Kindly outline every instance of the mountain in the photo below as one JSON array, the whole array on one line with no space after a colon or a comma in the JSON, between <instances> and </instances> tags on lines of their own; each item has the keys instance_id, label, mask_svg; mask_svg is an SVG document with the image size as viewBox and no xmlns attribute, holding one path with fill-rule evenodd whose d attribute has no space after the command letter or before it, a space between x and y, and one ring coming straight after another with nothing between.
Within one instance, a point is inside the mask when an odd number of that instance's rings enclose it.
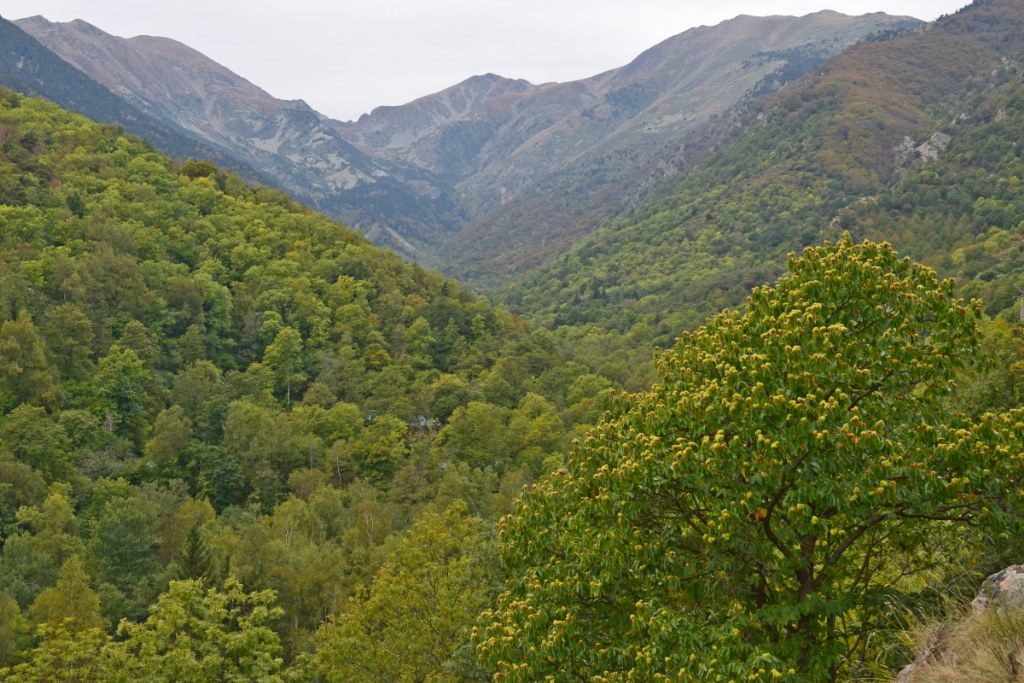
<instances>
[{"instance_id":1,"label":"mountain","mask_svg":"<svg viewBox=\"0 0 1024 683\"><path fill-rule=\"evenodd\" d=\"M586 231L573 230L594 194L614 182L621 182L661 157L664 149L750 95L774 89L871 33L912 29L919 21L880 14L850 17L831 11L802 17L740 17L717 26L692 29L647 50L628 65L577 82L537 84L486 74L399 107L381 107L353 122L332 121L299 101L282 101L187 46L162 37L114 37L80 20L58 25L36 16L17 23L57 54L144 111L221 146L247 164L263 169L282 188L318 209L346 219L380 243L479 281L482 272L506 271L509 263L540 246L543 256L563 248ZM551 182L556 177L569 177L579 191L555 222L532 221L566 195L567 181ZM500 209L517 196L529 206L522 221L513 220Z\"/></svg>"},{"instance_id":2,"label":"mountain","mask_svg":"<svg viewBox=\"0 0 1024 683\"><path fill-rule=\"evenodd\" d=\"M131 104L82 72L68 64L14 24L0 17L0 85L44 97L98 121L121 125L127 130L148 140L172 156L210 159L254 179L264 178L263 174L209 143L177 126L150 115Z\"/></svg>"},{"instance_id":3,"label":"mountain","mask_svg":"<svg viewBox=\"0 0 1024 683\"><path fill-rule=\"evenodd\" d=\"M745 97L775 89L872 33L910 30L920 25L917 20L878 13L855 17L824 11L802 17L739 17L711 27L694 28L657 44L624 66L579 81L536 85L488 74L403 106L379 108L355 121L337 126L352 141L389 158L409 161L440 174L460 190L475 221L442 247L443 260L454 273L479 281L485 271L508 274L510 264L557 252L578 236L579 219L598 194L611 185L628 179L691 131L726 112Z\"/></svg>"},{"instance_id":4,"label":"mountain","mask_svg":"<svg viewBox=\"0 0 1024 683\"><path fill-rule=\"evenodd\" d=\"M409 164L372 157L341 138L326 118L301 101L278 100L248 81L187 46L167 38L140 36L126 39L109 34L81 20L56 24L38 16L19 20L17 24L60 57L151 116L188 131L228 151L236 159L263 172L285 191L315 208L352 223L378 242L413 257L423 246L436 243L461 223L461 212L450 189L427 172Z\"/></svg>"},{"instance_id":5,"label":"mountain","mask_svg":"<svg viewBox=\"0 0 1024 683\"><path fill-rule=\"evenodd\" d=\"M509 290L507 302L547 324L575 329L570 335L631 333L636 341L668 343L681 331L695 325L709 313L740 302L752 287L774 279L783 269L787 253L838 235L844 230L896 242L903 251L927 261L984 296L989 313L999 313L1012 303L1023 280L1013 261L1024 217L1024 202L1019 191L1021 164L1022 51L1024 47L1024 5L1016 0L979 0L964 10L936 21L923 32L889 41L857 44L793 86L750 103L734 123L703 144L705 155L675 179L666 196L601 229Z\"/></svg>"}]
</instances>

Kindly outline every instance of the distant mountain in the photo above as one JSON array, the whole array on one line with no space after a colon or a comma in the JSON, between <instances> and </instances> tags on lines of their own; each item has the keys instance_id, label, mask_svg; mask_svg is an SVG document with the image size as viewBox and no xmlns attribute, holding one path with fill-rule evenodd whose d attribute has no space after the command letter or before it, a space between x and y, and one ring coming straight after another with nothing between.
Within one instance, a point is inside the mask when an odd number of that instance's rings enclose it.
<instances>
[{"instance_id":1,"label":"distant mountain","mask_svg":"<svg viewBox=\"0 0 1024 683\"><path fill-rule=\"evenodd\" d=\"M605 188L633 177L689 132L726 113L742 99L774 89L812 69L871 33L909 31L922 25L918 20L879 13L856 17L825 11L801 17L738 17L712 27L694 28L657 44L626 65L580 81L534 85L490 75L473 78L451 88L400 107L383 107L337 128L352 141L389 158L411 162L436 172L458 188L476 220L441 249L452 272L477 281L490 275L506 275L555 253L580 235L580 218Z\"/></svg>"},{"instance_id":2,"label":"distant mountain","mask_svg":"<svg viewBox=\"0 0 1024 683\"><path fill-rule=\"evenodd\" d=\"M356 148L335 131L330 121L303 102L278 99L188 46L167 38L140 36L126 39L109 34L81 20L58 24L37 16L15 22L59 56L151 116L184 129L223 148L240 161L261 170L279 186L315 208L353 223L377 242L411 255L439 241L461 224L461 211L451 190L427 171L403 162L376 158Z\"/></svg>"},{"instance_id":3,"label":"distant mountain","mask_svg":"<svg viewBox=\"0 0 1024 683\"><path fill-rule=\"evenodd\" d=\"M292 195L365 231L376 241L479 282L496 272L507 275L548 258L590 231L584 215L604 189L633 177L655 163L685 134L727 111L744 98L779 87L871 33L914 29L917 20L876 14L854 17L822 11L806 17L740 17L717 26L692 29L651 48L628 65L577 82L537 84L486 74L399 107L381 107L353 122L333 121L301 102L280 100L180 42L154 37L119 38L81 21L54 24L38 16L18 21L19 25L56 53L146 113L226 149L243 163L259 168Z\"/></svg>"},{"instance_id":4,"label":"distant mountain","mask_svg":"<svg viewBox=\"0 0 1024 683\"><path fill-rule=\"evenodd\" d=\"M211 159L253 179L265 178L262 174L221 149L182 129L147 113L116 95L103 85L67 63L14 24L0 17L0 85L33 95L41 96L100 122L119 124L128 131L146 139L173 157Z\"/></svg>"},{"instance_id":5,"label":"distant mountain","mask_svg":"<svg viewBox=\"0 0 1024 683\"><path fill-rule=\"evenodd\" d=\"M892 240L904 252L954 277L983 299L988 313L998 314L1014 304L1024 280L1020 264L1024 246L1024 151L1019 142L1024 132L1024 4L1017 0L981 0L911 36L858 44L788 89L749 103L731 125L703 143L702 157L676 178L666 195L597 231L511 288L506 297L511 306L550 326L574 329L568 335L629 332L634 342L670 344L676 335L724 307L740 304L752 287L771 281L783 270L787 253L851 231L855 237Z\"/></svg>"}]
</instances>

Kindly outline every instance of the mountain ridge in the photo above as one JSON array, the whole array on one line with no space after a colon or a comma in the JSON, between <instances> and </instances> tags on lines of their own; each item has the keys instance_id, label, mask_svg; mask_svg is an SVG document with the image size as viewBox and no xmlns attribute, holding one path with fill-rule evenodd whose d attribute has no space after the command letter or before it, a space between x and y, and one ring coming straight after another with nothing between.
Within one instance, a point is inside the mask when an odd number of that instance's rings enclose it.
<instances>
[{"instance_id":1,"label":"mountain ridge","mask_svg":"<svg viewBox=\"0 0 1024 683\"><path fill-rule=\"evenodd\" d=\"M172 156L206 158L211 159L256 181L268 180L263 173L227 154L226 150L200 138L172 123L157 119L129 102L56 55L12 22L0 17L0 43L3 47L0 57L0 84L28 93L44 96L62 106L76 110L96 120L106 123L114 123L164 149Z\"/></svg>"},{"instance_id":2,"label":"mountain ridge","mask_svg":"<svg viewBox=\"0 0 1024 683\"><path fill-rule=\"evenodd\" d=\"M863 42L826 63L820 71L768 97L753 101L740 121L712 145L706 157L674 178L674 186L663 197L598 230L509 289L505 300L514 308L547 325L566 328L568 334L628 332L637 339L665 344L715 310L739 303L753 286L775 279L787 253L858 228L854 217L876 202L887 202L896 219L872 221L887 226L869 234L876 239L890 239L908 229L915 203L885 199L920 164L932 164L939 173L946 143L954 150L976 107L997 95L998 79L1013 78L1012 56L1023 49L1024 8L1014 1L977 2L959 13L942 18L925 31L887 42ZM917 257L932 260L936 253L921 248L928 240L919 235L917 244L902 245ZM972 188L977 200L991 201L995 187ZM966 191L967 186L943 190L954 198ZM961 234L965 248L979 237Z\"/></svg>"},{"instance_id":3,"label":"mountain ridge","mask_svg":"<svg viewBox=\"0 0 1024 683\"><path fill-rule=\"evenodd\" d=\"M875 31L917 21L880 14L849 17L832 11L800 17L743 17L711 27L691 29L651 47L628 64L575 82L537 84L486 73L403 105L380 107L352 122L333 121L300 101L280 101L240 76L177 41L150 37L118 38L84 22L59 24L35 17L22 20L22 26L60 56L145 111L226 147L243 161L264 170L282 188L316 208L354 224L377 242L428 264L458 270L458 254L480 248L464 238L444 249L453 236L486 231L488 214L531 188L574 164L581 175L600 188L607 177L620 182L682 134L732 106L767 76L797 61L796 72L813 62L802 57L780 56L775 52L797 48L831 54ZM498 256L507 251L501 228L490 228ZM552 244L570 243L577 236L570 231L565 236L552 234Z\"/></svg>"},{"instance_id":4,"label":"mountain ridge","mask_svg":"<svg viewBox=\"0 0 1024 683\"><path fill-rule=\"evenodd\" d=\"M18 23L57 55L151 115L173 123L227 149L244 162L261 169L283 189L317 209L355 225L379 243L411 256L424 244L435 241L459 221L459 211L449 189L429 173L401 162L390 162L368 155L339 136L326 122L326 118L300 100L281 100L191 47L170 38L143 36L121 39L83 21L56 23L34 16Z\"/></svg>"}]
</instances>

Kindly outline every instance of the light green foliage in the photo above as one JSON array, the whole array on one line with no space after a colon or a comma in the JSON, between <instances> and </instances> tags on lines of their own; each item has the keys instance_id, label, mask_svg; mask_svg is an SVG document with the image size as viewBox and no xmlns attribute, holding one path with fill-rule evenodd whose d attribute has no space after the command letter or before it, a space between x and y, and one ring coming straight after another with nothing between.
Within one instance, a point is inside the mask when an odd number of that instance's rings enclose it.
<instances>
[{"instance_id":1,"label":"light green foliage","mask_svg":"<svg viewBox=\"0 0 1024 683\"><path fill-rule=\"evenodd\" d=\"M108 680L117 681L238 681L262 681L268 683L282 680L280 674L283 664L279 639L271 626L282 614L271 591L246 593L236 580L227 580L222 589L205 588L200 581L174 581L152 608L145 622L138 624L123 622L118 630L118 638L105 648L102 657Z\"/></svg>"},{"instance_id":2,"label":"light green foliage","mask_svg":"<svg viewBox=\"0 0 1024 683\"><path fill-rule=\"evenodd\" d=\"M46 624L55 628L63 625L75 629L103 628L105 624L100 612L100 601L89 585L89 578L85 572L77 554L64 563L55 586L45 589L36 599L29 610L34 622L38 624Z\"/></svg>"},{"instance_id":3,"label":"light green foliage","mask_svg":"<svg viewBox=\"0 0 1024 683\"><path fill-rule=\"evenodd\" d=\"M118 432L129 438L138 439L153 411L156 389L152 375L135 350L114 345L106 356L99 360L93 384L95 394L94 410L117 428Z\"/></svg>"},{"instance_id":4,"label":"light green foliage","mask_svg":"<svg viewBox=\"0 0 1024 683\"><path fill-rule=\"evenodd\" d=\"M846 241L808 251L789 262L789 274L774 287L756 288L744 311L721 312L659 359L659 381L649 393L624 398L617 413L584 439L564 467L526 495L502 532L504 559L513 577L477 640L483 660L507 680L538 680L550 675L635 680L769 679L779 675L819 681L855 672L858 660L884 652L886 622L894 605L909 602L935 567L935 556L961 544L977 550L988 532L1011 533L1018 521L1024 453L1024 416L1018 410L967 421L948 409L944 399L978 347L977 308L952 298L952 282L940 282L932 271L900 258L888 246Z\"/></svg>"},{"instance_id":5,"label":"light green foliage","mask_svg":"<svg viewBox=\"0 0 1024 683\"><path fill-rule=\"evenodd\" d=\"M403 534L367 588L352 598L339 614L320 628L315 640L315 651L308 664L310 675L329 682L354 681L459 681L477 673L459 658L461 648L468 642L469 626L491 591L490 577L485 566L484 539L478 523L467 515L465 504L450 506L443 514L426 513Z\"/></svg>"},{"instance_id":6,"label":"light green foliage","mask_svg":"<svg viewBox=\"0 0 1024 683\"><path fill-rule=\"evenodd\" d=\"M228 578L221 589L205 588L200 581L175 581L150 609L148 616L142 623L121 622L113 640L98 628L87 628L74 617L59 623L43 623L37 629L38 644L26 654L25 661L8 669L0 669L0 678L26 683L61 682L73 683L149 681L203 683L207 681L281 681L283 665L280 641L272 626L282 615L272 591L246 593L238 581Z\"/></svg>"},{"instance_id":7,"label":"light green foliage","mask_svg":"<svg viewBox=\"0 0 1024 683\"><path fill-rule=\"evenodd\" d=\"M290 409L292 386L301 382L305 376L303 369L303 342L300 333L292 327L283 327L277 333L273 341L265 350L263 362L273 369L279 386L285 389L286 397L286 406Z\"/></svg>"},{"instance_id":8,"label":"light green foliage","mask_svg":"<svg viewBox=\"0 0 1024 683\"><path fill-rule=\"evenodd\" d=\"M98 683L102 681L116 680L103 665L101 653L110 638L99 628L81 629L72 622L56 626L44 624L37 628L36 635L39 642L27 655L26 660L9 669L0 669L0 676L6 681L17 683Z\"/></svg>"},{"instance_id":9,"label":"light green foliage","mask_svg":"<svg viewBox=\"0 0 1024 683\"><path fill-rule=\"evenodd\" d=\"M191 424L180 406L176 405L163 411L157 416L153 426L153 434L147 442L145 448L145 455L156 465L165 467L176 464L187 448L191 435Z\"/></svg>"}]
</instances>

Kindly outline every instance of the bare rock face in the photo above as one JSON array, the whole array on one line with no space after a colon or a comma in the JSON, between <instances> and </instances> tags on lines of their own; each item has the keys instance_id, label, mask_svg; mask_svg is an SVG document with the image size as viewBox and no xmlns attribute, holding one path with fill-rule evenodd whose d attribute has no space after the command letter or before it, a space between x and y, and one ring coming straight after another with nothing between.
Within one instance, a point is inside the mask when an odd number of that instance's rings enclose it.
<instances>
[{"instance_id":1,"label":"bare rock face","mask_svg":"<svg viewBox=\"0 0 1024 683\"><path fill-rule=\"evenodd\" d=\"M902 176L912 165L937 160L942 152L946 149L952 140L950 135L940 130L932 134L922 145L915 146L913 139L906 135L894 149L894 158L897 176Z\"/></svg>"},{"instance_id":2,"label":"bare rock face","mask_svg":"<svg viewBox=\"0 0 1024 683\"><path fill-rule=\"evenodd\" d=\"M988 577L983 583L977 595L972 602L973 609L978 612L993 608L1003 608L1024 609L1024 565L1016 564L1006 568Z\"/></svg>"},{"instance_id":3,"label":"bare rock face","mask_svg":"<svg viewBox=\"0 0 1024 683\"><path fill-rule=\"evenodd\" d=\"M940 154L949 145L952 136L940 131L934 133L926 142L916 148L917 151L922 161L930 161L937 160Z\"/></svg>"}]
</instances>

